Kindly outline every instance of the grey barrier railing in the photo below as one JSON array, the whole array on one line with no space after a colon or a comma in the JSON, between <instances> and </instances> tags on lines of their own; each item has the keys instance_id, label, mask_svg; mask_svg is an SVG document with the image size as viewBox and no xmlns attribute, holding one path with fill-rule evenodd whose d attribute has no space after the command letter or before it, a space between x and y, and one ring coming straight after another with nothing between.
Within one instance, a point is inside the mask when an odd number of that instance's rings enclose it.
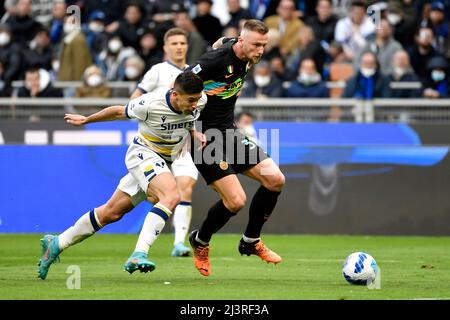
<instances>
[{"instance_id":1,"label":"grey barrier railing","mask_svg":"<svg viewBox=\"0 0 450 320\"><path fill-rule=\"evenodd\" d=\"M379 99L369 100L347 99L315 99L293 98L270 98L266 99L238 98L236 106L236 112L247 111L255 115L256 120L263 121L336 121L365 122L401 122L450 123L450 99ZM66 113L74 113L89 114L111 105L125 105L129 100L125 98L111 98L107 99L97 98L5 98L0 98L0 119L25 119L29 117L42 118L61 118Z\"/></svg>"}]
</instances>

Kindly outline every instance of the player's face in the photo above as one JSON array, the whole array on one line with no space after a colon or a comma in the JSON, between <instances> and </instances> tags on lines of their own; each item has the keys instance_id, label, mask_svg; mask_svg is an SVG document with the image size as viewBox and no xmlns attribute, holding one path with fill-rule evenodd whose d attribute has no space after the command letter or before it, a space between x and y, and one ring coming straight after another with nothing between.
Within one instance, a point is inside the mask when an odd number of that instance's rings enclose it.
<instances>
[{"instance_id":1,"label":"player's face","mask_svg":"<svg viewBox=\"0 0 450 320\"><path fill-rule=\"evenodd\" d=\"M177 104L178 110L182 112L184 114L189 114L193 112L197 107L198 102L202 95L201 91L200 93L196 94L183 94L177 93L176 98L177 96Z\"/></svg>"},{"instance_id":2,"label":"player's face","mask_svg":"<svg viewBox=\"0 0 450 320\"><path fill-rule=\"evenodd\" d=\"M188 47L187 40L185 36L181 35L175 35L168 38L167 42L164 46L164 50L170 60L175 61L180 61L185 59Z\"/></svg>"},{"instance_id":3,"label":"player's face","mask_svg":"<svg viewBox=\"0 0 450 320\"><path fill-rule=\"evenodd\" d=\"M247 31L239 37L240 42L241 41L244 54L248 61L253 64L257 64L261 59L264 52L264 49L268 42L268 35L259 33L254 31Z\"/></svg>"}]
</instances>

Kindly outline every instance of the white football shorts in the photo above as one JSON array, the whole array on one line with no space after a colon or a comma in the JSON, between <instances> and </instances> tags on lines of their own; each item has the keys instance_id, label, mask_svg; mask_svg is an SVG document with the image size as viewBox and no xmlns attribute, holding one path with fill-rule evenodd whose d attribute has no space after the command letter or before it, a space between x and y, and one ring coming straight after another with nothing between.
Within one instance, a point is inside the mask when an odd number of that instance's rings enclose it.
<instances>
[{"instance_id":1,"label":"white football shorts","mask_svg":"<svg viewBox=\"0 0 450 320\"><path fill-rule=\"evenodd\" d=\"M171 172L175 177L180 176L189 176L197 181L198 173L189 151L182 155L182 154L169 166L167 162L159 155L149 148L138 143L131 143L127 151L125 162L129 173L121 179L117 188L131 197L133 205L136 206L143 201L147 199L146 191L150 182L158 175L165 172Z\"/></svg>"}]
</instances>

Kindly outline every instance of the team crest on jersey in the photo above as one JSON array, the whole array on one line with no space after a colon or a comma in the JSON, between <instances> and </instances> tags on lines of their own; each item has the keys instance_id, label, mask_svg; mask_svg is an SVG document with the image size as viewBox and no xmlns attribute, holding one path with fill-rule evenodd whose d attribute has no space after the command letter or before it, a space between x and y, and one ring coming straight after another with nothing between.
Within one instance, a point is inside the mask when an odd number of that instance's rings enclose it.
<instances>
[{"instance_id":1,"label":"team crest on jersey","mask_svg":"<svg viewBox=\"0 0 450 320\"><path fill-rule=\"evenodd\" d=\"M200 65L198 63L192 70L193 73L198 74L202 69Z\"/></svg>"},{"instance_id":2,"label":"team crest on jersey","mask_svg":"<svg viewBox=\"0 0 450 320\"><path fill-rule=\"evenodd\" d=\"M234 69L233 65L229 65L227 68L228 73L232 74L234 70Z\"/></svg>"}]
</instances>

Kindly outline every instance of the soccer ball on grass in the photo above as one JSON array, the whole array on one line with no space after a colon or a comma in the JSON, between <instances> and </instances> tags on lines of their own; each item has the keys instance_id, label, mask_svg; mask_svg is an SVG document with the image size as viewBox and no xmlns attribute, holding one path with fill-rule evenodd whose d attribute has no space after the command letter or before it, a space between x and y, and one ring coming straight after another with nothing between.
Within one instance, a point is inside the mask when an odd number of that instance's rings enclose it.
<instances>
[{"instance_id":1,"label":"soccer ball on grass","mask_svg":"<svg viewBox=\"0 0 450 320\"><path fill-rule=\"evenodd\" d=\"M351 284L361 285L365 285L370 284L374 282L378 273L378 267L374 258L370 255L366 253L362 252L354 252L348 256L345 260L343 264L342 271L345 280Z\"/></svg>"}]
</instances>

